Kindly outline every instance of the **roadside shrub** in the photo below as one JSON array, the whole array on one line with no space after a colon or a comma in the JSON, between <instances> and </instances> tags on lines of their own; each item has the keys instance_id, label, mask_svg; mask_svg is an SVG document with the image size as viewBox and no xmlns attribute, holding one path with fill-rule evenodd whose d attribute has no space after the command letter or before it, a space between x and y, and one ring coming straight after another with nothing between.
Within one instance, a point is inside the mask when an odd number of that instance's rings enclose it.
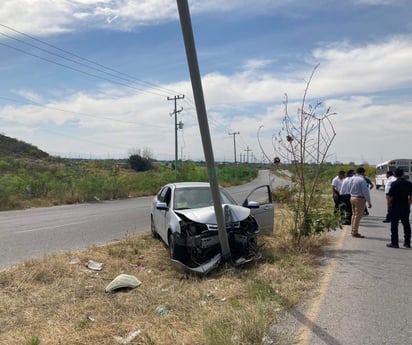
<instances>
[{"instance_id":1,"label":"roadside shrub","mask_svg":"<svg viewBox=\"0 0 412 345\"><path fill-rule=\"evenodd\" d=\"M145 158L137 154L134 155L131 155L129 158L129 162L132 169L139 172L153 169L152 161L147 158Z\"/></svg>"}]
</instances>

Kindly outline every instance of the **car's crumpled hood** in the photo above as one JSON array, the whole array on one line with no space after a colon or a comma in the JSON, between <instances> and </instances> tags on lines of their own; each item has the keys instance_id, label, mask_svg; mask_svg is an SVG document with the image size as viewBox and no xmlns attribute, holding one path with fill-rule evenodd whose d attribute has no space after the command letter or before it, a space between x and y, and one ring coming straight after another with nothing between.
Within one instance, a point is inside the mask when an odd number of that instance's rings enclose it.
<instances>
[{"instance_id":1,"label":"car's crumpled hood","mask_svg":"<svg viewBox=\"0 0 412 345\"><path fill-rule=\"evenodd\" d=\"M192 221L199 223L208 224L217 224L214 206L205 207L196 209L175 210L176 214L185 216ZM229 204L224 204L222 205L225 217L225 221L236 222L241 221L247 218L250 214L250 209L246 208L242 206Z\"/></svg>"}]
</instances>

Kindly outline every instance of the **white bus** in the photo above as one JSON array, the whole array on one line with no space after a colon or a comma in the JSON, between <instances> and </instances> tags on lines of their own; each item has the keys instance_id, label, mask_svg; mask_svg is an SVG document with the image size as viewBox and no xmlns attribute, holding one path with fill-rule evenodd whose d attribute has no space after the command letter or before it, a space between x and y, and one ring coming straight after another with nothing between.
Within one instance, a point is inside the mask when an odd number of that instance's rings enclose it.
<instances>
[{"instance_id":1,"label":"white bus","mask_svg":"<svg viewBox=\"0 0 412 345\"><path fill-rule=\"evenodd\" d=\"M394 160L387 161L376 165L376 171L375 184L377 189L386 185L387 180L386 173L390 171L394 172L397 168L401 168L404 172L404 178L412 181L412 159L392 159Z\"/></svg>"}]
</instances>

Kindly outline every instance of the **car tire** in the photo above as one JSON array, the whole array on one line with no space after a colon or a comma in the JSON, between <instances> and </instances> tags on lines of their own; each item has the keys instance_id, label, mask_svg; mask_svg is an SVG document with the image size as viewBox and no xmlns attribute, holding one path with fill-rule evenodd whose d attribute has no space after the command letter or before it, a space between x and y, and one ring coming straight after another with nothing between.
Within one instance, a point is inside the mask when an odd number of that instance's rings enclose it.
<instances>
[{"instance_id":1,"label":"car tire","mask_svg":"<svg viewBox=\"0 0 412 345\"><path fill-rule=\"evenodd\" d=\"M177 244L177 242L174 234L170 233L169 233L168 237L169 253L171 258L175 260L181 261L183 257L183 248Z\"/></svg>"},{"instance_id":2,"label":"car tire","mask_svg":"<svg viewBox=\"0 0 412 345\"><path fill-rule=\"evenodd\" d=\"M156 230L153 218L153 216L151 216L151 234L153 238L159 238L159 235Z\"/></svg>"}]
</instances>

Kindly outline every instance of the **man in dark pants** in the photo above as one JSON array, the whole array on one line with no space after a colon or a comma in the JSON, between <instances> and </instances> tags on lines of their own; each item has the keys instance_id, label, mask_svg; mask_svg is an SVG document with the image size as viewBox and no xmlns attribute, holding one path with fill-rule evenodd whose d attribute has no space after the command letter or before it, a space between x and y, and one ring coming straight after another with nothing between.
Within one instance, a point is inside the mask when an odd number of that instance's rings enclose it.
<instances>
[{"instance_id":1,"label":"man in dark pants","mask_svg":"<svg viewBox=\"0 0 412 345\"><path fill-rule=\"evenodd\" d=\"M383 223L390 223L390 216L391 206L389 202L389 198L388 194L392 183L393 182L397 179L396 178L393 173L393 171L388 171L386 174L387 180L385 186L385 191L387 206L387 212L385 220L383 220Z\"/></svg>"},{"instance_id":2,"label":"man in dark pants","mask_svg":"<svg viewBox=\"0 0 412 345\"><path fill-rule=\"evenodd\" d=\"M387 244L387 247L394 248L399 248L398 229L399 219L404 227L404 247L410 248L411 240L411 228L409 220L411 202L412 200L412 183L402 178L403 176L403 171L401 168L397 168L394 173L396 180L392 182L388 195L391 208L391 243Z\"/></svg>"},{"instance_id":3,"label":"man in dark pants","mask_svg":"<svg viewBox=\"0 0 412 345\"><path fill-rule=\"evenodd\" d=\"M346 172L342 170L341 170L335 178L333 179L331 184L332 188L333 198L335 206L335 212L336 214L343 213L344 202L343 198L340 194L341 187L344 180L346 176Z\"/></svg>"},{"instance_id":4,"label":"man in dark pants","mask_svg":"<svg viewBox=\"0 0 412 345\"><path fill-rule=\"evenodd\" d=\"M349 184L354 174L354 170L350 169L351 170L348 170L346 174L346 178L343 180L340 192L340 195L343 201L345 214L344 225L351 225L352 211L352 206L350 202L350 198L351 196L349 190Z\"/></svg>"}]
</instances>

